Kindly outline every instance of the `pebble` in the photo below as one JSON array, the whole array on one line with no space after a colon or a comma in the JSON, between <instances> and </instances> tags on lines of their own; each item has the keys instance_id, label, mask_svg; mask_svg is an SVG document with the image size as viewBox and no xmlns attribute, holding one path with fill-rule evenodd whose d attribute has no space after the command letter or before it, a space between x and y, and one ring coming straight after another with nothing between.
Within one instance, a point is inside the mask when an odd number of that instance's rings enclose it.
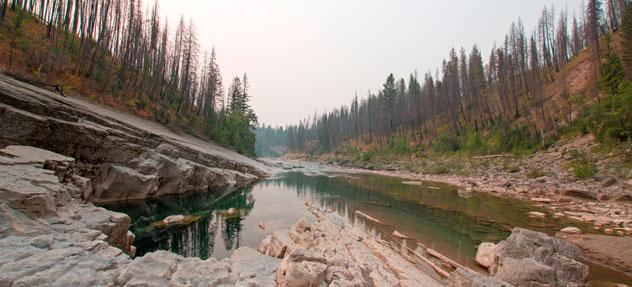
<instances>
[{"instance_id":1,"label":"pebble","mask_svg":"<svg viewBox=\"0 0 632 287\"><path fill-rule=\"evenodd\" d=\"M531 212L528 213L528 214L530 218L544 219L546 216L547 215L541 212L533 211Z\"/></svg>"},{"instance_id":2,"label":"pebble","mask_svg":"<svg viewBox=\"0 0 632 287\"><path fill-rule=\"evenodd\" d=\"M561 230L562 233L571 234L581 234L581 230L579 228L575 227L566 227L562 229Z\"/></svg>"}]
</instances>

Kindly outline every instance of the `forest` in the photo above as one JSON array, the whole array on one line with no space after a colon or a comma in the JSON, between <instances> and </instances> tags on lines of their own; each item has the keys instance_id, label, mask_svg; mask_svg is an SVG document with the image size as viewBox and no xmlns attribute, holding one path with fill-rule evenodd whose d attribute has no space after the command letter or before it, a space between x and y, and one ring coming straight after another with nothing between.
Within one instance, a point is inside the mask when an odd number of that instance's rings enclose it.
<instances>
[{"instance_id":1,"label":"forest","mask_svg":"<svg viewBox=\"0 0 632 287\"><path fill-rule=\"evenodd\" d=\"M299 124L282 127L260 126L258 136L260 153L269 155L271 149L279 150L279 145L293 152L320 153L352 149L368 151L381 147L398 153L415 153L429 149L444 153L463 151L476 154L487 154L532 150L546 146L561 133L572 129L596 132L601 138L629 141L632 137L630 116L632 63L632 53L629 48L632 41L632 9L625 0L589 1L582 9L582 15L569 15L566 10L559 11L552 7L544 7L536 26L528 32L521 20L514 22L500 45L495 44L490 54L484 57L476 44L468 51L463 48L450 50L440 69L419 75L417 71L402 79L390 73L377 94L370 91L362 99L356 94L351 104L302 120Z\"/></svg>"},{"instance_id":2,"label":"forest","mask_svg":"<svg viewBox=\"0 0 632 287\"><path fill-rule=\"evenodd\" d=\"M176 22L173 30L168 19L161 19L158 4L150 7L137 0L0 0L0 70L9 75L66 94L80 95L116 108L129 111L141 116L154 119L161 123L217 142L249 156L254 156L255 135L253 130L257 123L257 118L249 103L249 82L246 74L232 79L225 95L215 47L209 52L202 50L203 44L198 42L195 23L182 17Z\"/></svg>"}]
</instances>

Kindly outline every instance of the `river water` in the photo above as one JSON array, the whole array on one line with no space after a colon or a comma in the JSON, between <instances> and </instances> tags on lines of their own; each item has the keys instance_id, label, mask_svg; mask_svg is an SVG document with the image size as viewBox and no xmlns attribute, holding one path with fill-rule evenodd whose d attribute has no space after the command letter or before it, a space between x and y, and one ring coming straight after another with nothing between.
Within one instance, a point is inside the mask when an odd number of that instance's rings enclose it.
<instances>
[{"instance_id":1,"label":"river water","mask_svg":"<svg viewBox=\"0 0 632 287\"><path fill-rule=\"evenodd\" d=\"M167 250L186 256L223 258L228 256L232 250L242 246L256 247L263 238L275 230L290 226L302 218L314 220L312 214L307 210L305 202L336 212L364 230L398 247L416 249L420 243L462 264L477 270L483 271L474 261L477 245L484 241L497 242L507 237L513 227L523 227L552 234L564 226L574 225L588 231L589 227L553 218L550 213L544 220L529 219L527 213L531 211L550 212L529 202L499 197L487 194L476 194L468 198L460 197L455 187L438 183L424 182L420 185L405 184L402 179L370 175L357 175L287 172L237 190L215 191L183 197L170 197L153 200L106 206L107 208L129 214L133 221L132 231L136 236L137 257L154 250ZM591 281L593 286L609 286L611 282L631 283L631 278L598 266L591 265ZM168 216L177 214L191 215L191 223L165 228L156 223ZM355 211L360 211L380 220L382 224L367 220ZM392 236L394 229L413 239L403 240Z\"/></svg>"}]
</instances>

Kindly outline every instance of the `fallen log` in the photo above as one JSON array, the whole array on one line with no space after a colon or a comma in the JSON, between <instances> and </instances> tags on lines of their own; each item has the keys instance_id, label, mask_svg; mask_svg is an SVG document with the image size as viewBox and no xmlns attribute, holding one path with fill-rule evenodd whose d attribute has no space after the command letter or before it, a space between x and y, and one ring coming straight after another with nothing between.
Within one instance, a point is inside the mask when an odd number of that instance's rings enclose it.
<instances>
[{"instance_id":1,"label":"fallen log","mask_svg":"<svg viewBox=\"0 0 632 287\"><path fill-rule=\"evenodd\" d=\"M514 155L512 154L496 154L496 155L478 156L473 157L473 159L490 159L494 158L509 157Z\"/></svg>"}]
</instances>

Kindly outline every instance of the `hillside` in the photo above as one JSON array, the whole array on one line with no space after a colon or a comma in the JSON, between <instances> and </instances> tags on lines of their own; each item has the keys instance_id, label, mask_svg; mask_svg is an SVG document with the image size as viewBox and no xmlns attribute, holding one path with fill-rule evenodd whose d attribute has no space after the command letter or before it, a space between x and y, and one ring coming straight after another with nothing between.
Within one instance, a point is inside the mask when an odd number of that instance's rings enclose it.
<instances>
[{"instance_id":1,"label":"hillside","mask_svg":"<svg viewBox=\"0 0 632 287\"><path fill-rule=\"evenodd\" d=\"M624 49L631 38L632 12L630 8L615 10L610 4L606 19L587 17L583 23L563 13L558 17L548 8L544 8L537 27L556 27L549 30L537 30L527 33L519 20L511 26L503 44L495 47L485 61L476 45L468 52L464 49L452 49L438 73L427 72L423 77L414 72L406 79L389 75L378 93L370 93L364 98L355 97L350 104L302 121L297 125L275 128L269 127L258 134L271 144L284 140L289 152L313 155L330 154L361 162L371 162L372 157L390 155L402 158L464 154L473 156L509 153L528 154L547 147L568 134L594 133L599 141L613 144L630 142L629 110L615 105L627 105L629 97L630 76L624 73L632 64L628 49ZM594 2L594 9L601 11L601 4Z\"/></svg>"},{"instance_id":2,"label":"hillside","mask_svg":"<svg viewBox=\"0 0 632 287\"><path fill-rule=\"evenodd\" d=\"M247 155L254 156L254 135L251 130L256 124L256 116L249 106L248 83L247 75L231 78L226 96L214 47L209 53L198 44L195 23L181 18L173 34L167 22L160 18L157 4L148 13L141 1L131 2L114 0L96 1L78 1L0 1L1 10L0 17L0 72L15 78L68 96L81 98L156 121L166 126L209 140Z\"/></svg>"},{"instance_id":3,"label":"hillside","mask_svg":"<svg viewBox=\"0 0 632 287\"><path fill-rule=\"evenodd\" d=\"M103 202L150 198L172 194L183 194L207 191L213 188L238 187L268 175L268 168L256 161L232 151L184 133L177 133L155 122L75 98L64 97L52 92L0 75L0 146L25 145L42 148L76 159L74 172L92 180L92 185L85 187L82 197L90 202Z\"/></svg>"}]
</instances>

